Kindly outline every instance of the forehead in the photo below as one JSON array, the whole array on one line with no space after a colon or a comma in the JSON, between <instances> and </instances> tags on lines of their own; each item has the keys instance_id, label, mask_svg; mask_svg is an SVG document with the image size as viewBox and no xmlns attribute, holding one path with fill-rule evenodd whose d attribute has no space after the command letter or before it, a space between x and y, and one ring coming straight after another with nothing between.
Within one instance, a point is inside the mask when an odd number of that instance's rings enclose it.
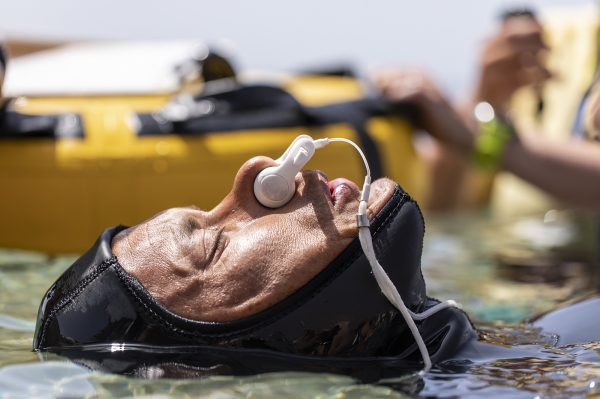
<instances>
[{"instance_id":1,"label":"forehead","mask_svg":"<svg viewBox=\"0 0 600 399\"><path fill-rule=\"evenodd\" d=\"M137 229L141 227L145 229L157 230L162 230L176 228L177 230L182 229L188 231L192 231L198 228L206 228L208 227L206 218L202 216L206 213L194 206L189 207L173 208L161 212L132 228Z\"/></svg>"}]
</instances>

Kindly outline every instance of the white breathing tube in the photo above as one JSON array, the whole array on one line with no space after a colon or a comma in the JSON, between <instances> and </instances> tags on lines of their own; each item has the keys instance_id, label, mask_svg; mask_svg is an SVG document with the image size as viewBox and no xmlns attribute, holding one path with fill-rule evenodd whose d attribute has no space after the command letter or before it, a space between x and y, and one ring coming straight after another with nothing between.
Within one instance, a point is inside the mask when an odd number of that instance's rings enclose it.
<instances>
[{"instance_id":1,"label":"white breathing tube","mask_svg":"<svg viewBox=\"0 0 600 399\"><path fill-rule=\"evenodd\" d=\"M313 140L316 148L322 148L331 142L344 142L350 144L359 152L365 165L367 173L363 187L357 216L357 220L359 231L359 237L362 249L370 264L376 280L383 293L394 306L399 310L406 322L417 344L424 361L424 369L419 373L422 374L430 370L432 365L426 346L419 332L414 320L422 320L441 310L450 307L460 307L455 301L449 300L441 303L420 314L413 313L405 305L398 291L393 283L376 258L369 227L370 225L369 217L367 213L367 203L369 198L371 181L370 170L367 160L360 148L353 141L343 138L325 139Z\"/></svg>"}]
</instances>

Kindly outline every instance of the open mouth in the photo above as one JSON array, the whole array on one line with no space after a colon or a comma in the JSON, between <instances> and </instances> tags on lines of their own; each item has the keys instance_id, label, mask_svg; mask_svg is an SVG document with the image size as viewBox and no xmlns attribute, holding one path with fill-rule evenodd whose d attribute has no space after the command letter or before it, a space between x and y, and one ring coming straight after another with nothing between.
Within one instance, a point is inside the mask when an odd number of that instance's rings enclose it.
<instances>
[{"instance_id":1,"label":"open mouth","mask_svg":"<svg viewBox=\"0 0 600 399\"><path fill-rule=\"evenodd\" d=\"M342 178L337 178L327 183L332 202L335 204L341 200L348 197L354 195L352 194L359 191L359 190L356 184L348 179Z\"/></svg>"}]
</instances>

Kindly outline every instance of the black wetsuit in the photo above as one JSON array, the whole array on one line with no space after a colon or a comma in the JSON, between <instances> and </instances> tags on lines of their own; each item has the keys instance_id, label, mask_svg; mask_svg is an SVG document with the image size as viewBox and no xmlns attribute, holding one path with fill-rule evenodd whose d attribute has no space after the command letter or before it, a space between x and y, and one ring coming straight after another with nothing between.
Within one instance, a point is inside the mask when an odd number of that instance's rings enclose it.
<instances>
[{"instance_id":1,"label":"black wetsuit","mask_svg":"<svg viewBox=\"0 0 600 399\"><path fill-rule=\"evenodd\" d=\"M279 303L257 314L232 322L214 323L186 319L171 312L155 300L139 281L122 268L110 248L111 238L124 227L107 229L93 247L68 269L49 290L41 304L34 341L34 350L57 352L92 368L131 374L143 364L162 363L171 356L193 367L209 368L220 364L227 374L243 374L290 370L341 372L357 376L369 365L370 380L422 368L422 360L414 339L401 314L384 296L371 273L371 268L363 253L357 237L335 260L303 287ZM371 229L378 259L400 292L407 307L418 314L439 302L426 296L425 284L420 267L424 228L422 216L417 204L398 186L391 199L372 222ZM417 324L434 363L455 357L464 345L475 340L476 334L466 314L456 308L442 310Z\"/></svg>"}]
</instances>

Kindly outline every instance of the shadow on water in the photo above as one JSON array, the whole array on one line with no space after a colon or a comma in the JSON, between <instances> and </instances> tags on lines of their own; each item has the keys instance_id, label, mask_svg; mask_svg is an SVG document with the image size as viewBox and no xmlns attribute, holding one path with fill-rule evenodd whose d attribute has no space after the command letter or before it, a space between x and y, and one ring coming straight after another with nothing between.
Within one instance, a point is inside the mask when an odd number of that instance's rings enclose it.
<instances>
[{"instance_id":1,"label":"shadow on water","mask_svg":"<svg viewBox=\"0 0 600 399\"><path fill-rule=\"evenodd\" d=\"M329 365L314 363L310 373L303 368L252 375L251 367L231 377L232 369L214 357L212 364L206 355L194 364L185 361L185 356L173 357L152 352L150 357L153 361L144 361L144 348L125 347L118 344L95 349L100 352L110 352L111 356L95 357L93 348L75 364L67 359L74 355L37 354L31 351L33 326L40 300L48 286L75 260L75 256L48 256L36 253L7 250L0 250L0 397L28 398L33 396L66 398L77 397L109 398L138 397L169 398L189 397L224 398L378 398L430 397L451 398L574 398L600 395L600 346L597 342L559 346L557 335L519 321L593 291L586 249L580 248L582 229L570 215L560 215L549 224L541 218L531 218L509 223L497 223L484 215L459 215L454 219L429 219L422 265L429 295L442 299L454 299L461 303L477 324L478 343L498 351L475 360L454 359L441 363L423 377L411 375L389 363ZM128 356L139 362L124 375L95 371L99 369L124 369ZM250 364L238 352L236 362Z\"/></svg>"}]
</instances>

